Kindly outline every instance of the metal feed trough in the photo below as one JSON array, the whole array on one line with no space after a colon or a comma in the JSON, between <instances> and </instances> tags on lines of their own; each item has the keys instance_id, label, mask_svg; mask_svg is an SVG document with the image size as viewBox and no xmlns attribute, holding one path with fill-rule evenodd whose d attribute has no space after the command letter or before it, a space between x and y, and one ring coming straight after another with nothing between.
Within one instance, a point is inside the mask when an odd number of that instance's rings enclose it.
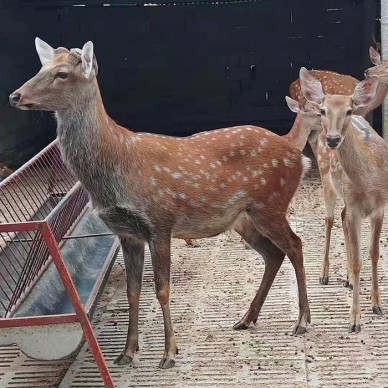
<instances>
[{"instance_id":1,"label":"metal feed trough","mask_svg":"<svg viewBox=\"0 0 388 388\"><path fill-rule=\"evenodd\" d=\"M84 336L88 342L106 386L113 387L114 385L90 323L90 319L114 261L119 246L118 241L91 209L88 193L63 164L56 141L54 141L37 155L9 177L0 183L0 345L17 344L23 353L32 358L44 360L53 360L70 356L81 347Z\"/></svg>"}]
</instances>

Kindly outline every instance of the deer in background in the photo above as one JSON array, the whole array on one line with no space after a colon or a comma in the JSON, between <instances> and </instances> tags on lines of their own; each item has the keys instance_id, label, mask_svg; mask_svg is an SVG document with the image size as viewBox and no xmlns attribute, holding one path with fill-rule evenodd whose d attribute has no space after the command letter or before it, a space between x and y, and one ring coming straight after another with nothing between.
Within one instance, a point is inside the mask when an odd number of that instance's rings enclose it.
<instances>
[{"instance_id":1,"label":"deer in background","mask_svg":"<svg viewBox=\"0 0 388 388\"><path fill-rule=\"evenodd\" d=\"M281 137L284 139L297 149L302 152L312 131L317 130L320 134L321 130L321 126L317 122L317 114L319 113L314 104L312 104L303 97L296 101L286 95L286 102L291 111L296 112L297 114L292 127L288 133ZM246 249L251 249L250 245L243 239L241 239L241 243L245 246Z\"/></svg>"},{"instance_id":2,"label":"deer in background","mask_svg":"<svg viewBox=\"0 0 388 388\"><path fill-rule=\"evenodd\" d=\"M325 244L321 270L319 281L321 285L327 285L329 281L329 256L331 237L331 233L334 221L334 211L338 194L338 190L342 190L339 185L334 186L332 177L335 176L335 182L340 182L342 174L342 168L337 158L336 153L330 153L325 141L320 141L319 134L322 128L319 118L316 122L316 129L312 130L308 140L316 158L322 182L325 206L326 210L325 225ZM342 95L351 95L359 81L353 77L329 71L310 70L312 71L302 70L299 79L290 84L290 96L298 101L302 97L300 79L304 75L305 82L309 82L309 73L321 82L324 91L329 94ZM372 111L382 103L388 91L388 76L384 77L384 69L388 62L382 62L379 54L373 47L369 47L369 52L371 61L378 66L368 69L365 73L367 76L369 72L379 73L379 79L376 95L369 105L357 108L353 114L365 117ZM352 289L352 275L348 272L348 278L344 284Z\"/></svg>"},{"instance_id":3,"label":"deer in background","mask_svg":"<svg viewBox=\"0 0 388 388\"><path fill-rule=\"evenodd\" d=\"M115 123L106 113L96 78L98 70L92 42L88 42L80 49L53 48L37 38L35 43L42 65L41 70L10 96L10 104L20 109L56 111L59 146L65 162L89 192L95 209L106 224L120 238L125 260L129 309L128 333L125 348L115 361L118 365L131 363L138 346L138 317L143 268L145 243L149 245L153 267L156 295L163 313L165 334L165 351L159 366L167 369L175 365L175 357L178 351L170 315L170 252L171 238L203 238L213 236L233 228L265 259L265 269L262 281L247 313L233 328L245 329L255 320L286 254L295 269L299 296L299 316L294 330L296 334L304 333L310 320L310 312L307 297L301 240L292 230L286 218L287 208L310 161L284 139L262 128L246 125L206 132L183 138L131 132Z\"/></svg>"},{"instance_id":4,"label":"deer in background","mask_svg":"<svg viewBox=\"0 0 388 388\"><path fill-rule=\"evenodd\" d=\"M3 163L0 163L0 182L9 176L14 172Z\"/></svg>"},{"instance_id":5,"label":"deer in background","mask_svg":"<svg viewBox=\"0 0 388 388\"><path fill-rule=\"evenodd\" d=\"M311 75L306 83L302 78L302 93L310 101L319 105L323 131L321 136L326 142L328 147L336 153L343 170L341 182L343 189L345 208L342 215L347 254L349 259L349 270L352 274L353 280L353 301L350 314L349 332L359 332L361 328L360 320L361 316L359 299L360 285L360 272L362 265L360 254L361 223L363 218L369 217L371 222L371 234L370 253L372 264L372 283L371 296L373 312L379 315L383 314L380 297L378 279L379 243L384 214L384 206L388 201L388 145L361 117L359 126L354 124L352 117L358 108L365 107L375 98L379 82L377 77L367 78L356 86L353 94L348 96L325 94L320 81Z\"/></svg>"}]
</instances>

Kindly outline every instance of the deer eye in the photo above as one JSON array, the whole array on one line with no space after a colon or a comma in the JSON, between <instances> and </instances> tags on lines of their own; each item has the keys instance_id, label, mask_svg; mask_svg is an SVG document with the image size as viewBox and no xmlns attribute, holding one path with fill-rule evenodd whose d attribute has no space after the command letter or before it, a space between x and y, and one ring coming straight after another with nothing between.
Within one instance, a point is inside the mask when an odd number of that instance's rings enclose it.
<instances>
[{"instance_id":1,"label":"deer eye","mask_svg":"<svg viewBox=\"0 0 388 388\"><path fill-rule=\"evenodd\" d=\"M350 116L353 112L351 109L347 111L346 114L348 116Z\"/></svg>"},{"instance_id":2,"label":"deer eye","mask_svg":"<svg viewBox=\"0 0 388 388\"><path fill-rule=\"evenodd\" d=\"M325 110L324 109L320 109L320 115L325 116L326 114Z\"/></svg>"},{"instance_id":3,"label":"deer eye","mask_svg":"<svg viewBox=\"0 0 388 388\"><path fill-rule=\"evenodd\" d=\"M68 73L64 72L58 72L57 75L58 78L65 79L68 77Z\"/></svg>"}]
</instances>

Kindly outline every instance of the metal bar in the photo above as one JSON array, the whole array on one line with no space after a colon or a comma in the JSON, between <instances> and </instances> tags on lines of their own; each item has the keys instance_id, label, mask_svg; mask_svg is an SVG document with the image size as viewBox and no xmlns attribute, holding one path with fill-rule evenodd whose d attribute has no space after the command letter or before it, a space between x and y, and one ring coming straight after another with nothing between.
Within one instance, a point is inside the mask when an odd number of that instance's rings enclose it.
<instances>
[{"instance_id":1,"label":"metal bar","mask_svg":"<svg viewBox=\"0 0 388 388\"><path fill-rule=\"evenodd\" d=\"M105 232L107 233L98 233L94 234L82 235L68 236L62 237L62 240L78 239L85 238L89 238L107 236L111 236L115 234L113 233ZM34 241L31 239L12 239L13 242L29 242Z\"/></svg>"},{"instance_id":2,"label":"metal bar","mask_svg":"<svg viewBox=\"0 0 388 388\"><path fill-rule=\"evenodd\" d=\"M16 232L14 233L21 232L28 232L33 231L37 229L39 229L39 225L43 222L41 221L29 221L25 222L19 222L4 224L0 224L0 233L4 232L8 233L9 232Z\"/></svg>"},{"instance_id":3,"label":"metal bar","mask_svg":"<svg viewBox=\"0 0 388 388\"><path fill-rule=\"evenodd\" d=\"M45 219L44 221L47 222L51 221L65 205L69 202L71 198L78 189L82 187L81 183L78 181L68 192L65 197L61 199L61 200Z\"/></svg>"},{"instance_id":4,"label":"metal bar","mask_svg":"<svg viewBox=\"0 0 388 388\"><path fill-rule=\"evenodd\" d=\"M88 344L99 370L106 388L114 388L114 383L108 368L104 357L95 335L87 314L82 303L79 295L76 289L70 274L67 269L62 257L61 253L50 228L47 223L42 223L41 228L42 234L47 244L49 250L68 295L72 303L73 307L82 326Z\"/></svg>"},{"instance_id":5,"label":"metal bar","mask_svg":"<svg viewBox=\"0 0 388 388\"><path fill-rule=\"evenodd\" d=\"M382 59L387 61L388 57L388 0L381 0L381 24L380 22L381 28L381 43ZM386 96L383 103L382 113L383 117L383 137L387 142L388 138L388 96Z\"/></svg>"},{"instance_id":6,"label":"metal bar","mask_svg":"<svg viewBox=\"0 0 388 388\"><path fill-rule=\"evenodd\" d=\"M6 318L0 319L0 328L22 327L29 326L42 326L46 325L59 324L74 323L78 322L77 315L73 313L74 314L69 314L46 316L25 317L15 318Z\"/></svg>"},{"instance_id":7,"label":"metal bar","mask_svg":"<svg viewBox=\"0 0 388 388\"><path fill-rule=\"evenodd\" d=\"M6 186L8 183L17 177L22 173L25 168L35 163L37 161L36 160L40 159L42 155L46 154L50 149L56 145L57 141L57 139L56 139L48 145L42 150L37 154L18 169L12 174L8 177L3 180L0 184L0 187Z\"/></svg>"}]
</instances>

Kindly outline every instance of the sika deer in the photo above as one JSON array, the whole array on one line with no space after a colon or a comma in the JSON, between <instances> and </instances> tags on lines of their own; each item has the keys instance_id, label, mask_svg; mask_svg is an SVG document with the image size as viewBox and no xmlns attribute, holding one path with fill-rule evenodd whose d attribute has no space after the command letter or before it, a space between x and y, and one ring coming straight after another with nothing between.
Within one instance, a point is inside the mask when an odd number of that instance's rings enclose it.
<instances>
[{"instance_id":1,"label":"sika deer","mask_svg":"<svg viewBox=\"0 0 388 388\"><path fill-rule=\"evenodd\" d=\"M314 104L309 103L303 96L298 102L286 96L286 103L292 111L298 113L291 129L283 138L287 140L292 146L301 151L303 150L312 131L317 130L321 133L321 125L317 122L319 122L317 115L320 111L315 108ZM240 242L244 245L246 249L250 249L249 245L243 238Z\"/></svg>"},{"instance_id":2,"label":"sika deer","mask_svg":"<svg viewBox=\"0 0 388 388\"><path fill-rule=\"evenodd\" d=\"M318 163L323 189L326 210L325 225L325 246L319 283L325 285L329 283L329 252L330 248L331 232L334 220L334 211L337 198L341 193L336 192L342 190L338 184L341 180L342 172L342 168L337 158L336 153L330 153L325 140L321 141L319 135L321 127L319 118L317 121L317 130L311 132L309 139L310 144ZM301 86L301 79L304 78L305 82L309 82L313 76L321 82L324 91L329 94L342 95L349 95L353 93L355 88L359 81L353 77L329 71L322 71L316 70L308 71L303 68L299 79L290 84L290 96L298 101L302 97ZM388 61L382 62L379 53L372 47L369 48L370 59L376 66L367 70L365 73L379 76L379 83L375 97L370 104L364 107L358 107L353 114L365 117L378 106L382 103L388 91ZM345 284L347 286L352 287L351 273L348 273L348 278Z\"/></svg>"},{"instance_id":3,"label":"sika deer","mask_svg":"<svg viewBox=\"0 0 388 388\"><path fill-rule=\"evenodd\" d=\"M165 335L165 352L159 366L163 368L173 367L178 351L171 322L169 302L170 292L170 238L201 238L214 236L232 227L263 256L266 264L262 283L247 313L234 329L245 329L255 320L286 254L294 266L299 290L299 317L293 333L305 333L310 316L306 290L301 240L292 231L286 218L287 208L308 165L309 160L282 138L262 128L250 126L240 126L201 133L190 137L178 138L142 133L134 133L116 124L105 112L97 81L97 63L93 53L93 42L87 42L82 49L53 48L37 38L35 45L43 66L38 73L10 96L10 103L20 109L55 111L58 123L57 132L63 158L89 192L96 210L108 227L119 236L124 254L127 278L127 291L130 310L127 341L123 352L115 361L119 364L129 364L138 348L138 317L145 243L149 244L154 273L156 294L163 312Z\"/></svg>"},{"instance_id":4,"label":"sika deer","mask_svg":"<svg viewBox=\"0 0 388 388\"><path fill-rule=\"evenodd\" d=\"M343 171L342 183L345 205L342 217L350 272L353 278L353 301L350 318L349 332L357 332L361 330L360 320L361 316L359 300L361 260L360 255L360 239L362 219L367 217L371 218L371 235L370 254L372 262L372 286L371 295L373 312L379 315L383 314L380 297L378 281L379 242L384 216L384 206L388 201L388 145L361 117L362 131L352 120L353 112L358 108L367 106L375 97L379 80L374 76L361 82L357 85L353 94L349 96L324 94L320 81L316 79L306 83L302 81L302 92L307 99L319 105L323 130L322 134L329 148L336 152Z\"/></svg>"}]
</instances>

